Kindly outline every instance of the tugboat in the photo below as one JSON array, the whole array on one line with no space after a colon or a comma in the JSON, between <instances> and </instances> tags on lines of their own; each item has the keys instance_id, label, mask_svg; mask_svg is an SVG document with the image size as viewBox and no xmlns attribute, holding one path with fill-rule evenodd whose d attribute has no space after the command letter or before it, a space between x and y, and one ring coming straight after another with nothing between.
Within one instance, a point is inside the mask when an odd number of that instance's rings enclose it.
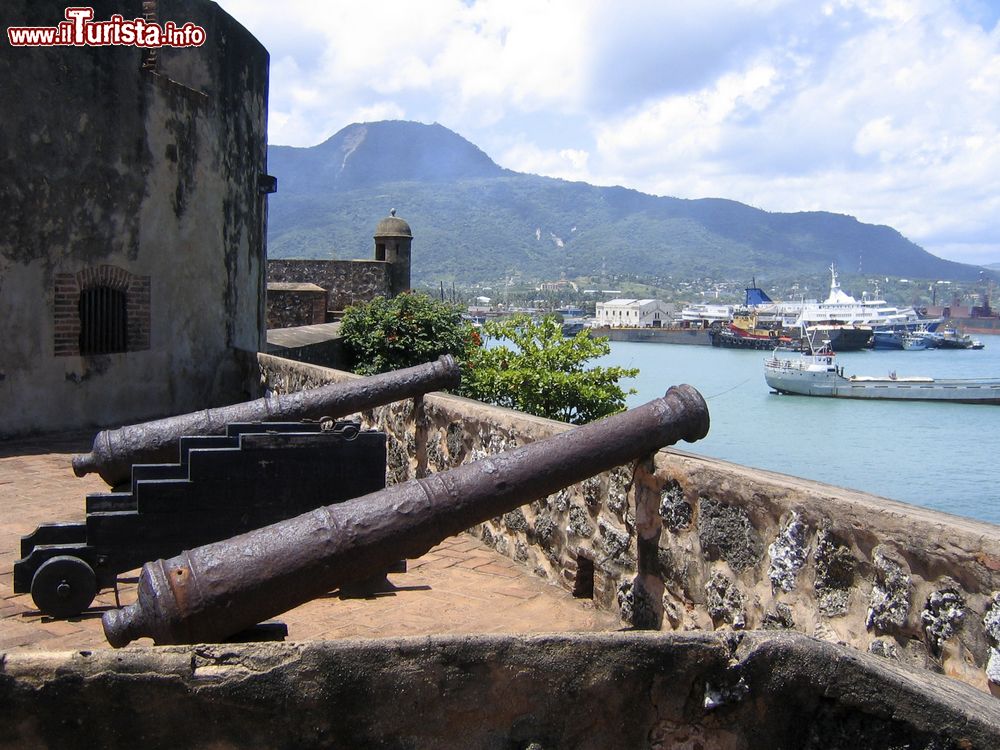
<instances>
[{"instance_id":1,"label":"tugboat","mask_svg":"<svg viewBox=\"0 0 1000 750\"><path fill-rule=\"evenodd\" d=\"M757 313L744 309L734 314L730 322L714 326L710 332L712 345L717 347L770 350L777 346L799 352L802 345L801 337L792 334L777 321L760 322Z\"/></svg>"},{"instance_id":2,"label":"tugboat","mask_svg":"<svg viewBox=\"0 0 1000 750\"><path fill-rule=\"evenodd\" d=\"M929 335L930 340L930 344L933 348L944 349L984 349L983 343L977 340L973 340L968 334L961 334L953 328L949 328Z\"/></svg>"}]
</instances>

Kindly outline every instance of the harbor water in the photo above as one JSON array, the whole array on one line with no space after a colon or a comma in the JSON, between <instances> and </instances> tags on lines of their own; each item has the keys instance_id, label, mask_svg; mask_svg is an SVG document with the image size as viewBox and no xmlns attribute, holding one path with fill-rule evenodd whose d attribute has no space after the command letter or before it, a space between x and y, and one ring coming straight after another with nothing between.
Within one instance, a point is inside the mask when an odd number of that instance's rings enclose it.
<instances>
[{"instance_id":1,"label":"harbor water","mask_svg":"<svg viewBox=\"0 0 1000 750\"><path fill-rule=\"evenodd\" d=\"M693 445L679 444L684 450L742 464L859 490L920 506L1000 524L1000 406L917 402L863 401L774 394L764 382L763 363L769 352L649 343L611 342L611 354L601 359L598 364L640 368L639 376L622 383L638 391L627 399L631 407L661 395L670 384L690 383L707 399L712 420L709 437ZM986 346L981 350L880 351L845 352L836 356L846 375L885 375L969 378L982 377L1000 378L1000 336L976 335Z\"/></svg>"}]
</instances>

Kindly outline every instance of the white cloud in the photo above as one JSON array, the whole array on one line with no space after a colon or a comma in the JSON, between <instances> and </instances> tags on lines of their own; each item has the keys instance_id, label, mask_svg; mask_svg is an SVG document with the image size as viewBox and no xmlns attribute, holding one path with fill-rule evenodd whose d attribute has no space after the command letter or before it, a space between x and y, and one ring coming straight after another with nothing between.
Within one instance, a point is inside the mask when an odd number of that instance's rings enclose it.
<instances>
[{"instance_id":1,"label":"white cloud","mask_svg":"<svg viewBox=\"0 0 1000 750\"><path fill-rule=\"evenodd\" d=\"M864 10L864 21L823 59L805 61L776 45L758 74L729 72L698 91L653 102L622 120L607 122L599 132L591 166L598 173L603 163L617 178L624 170L635 177L629 183L657 193L694 197L709 195L729 197L772 210L829 210L850 213L865 221L890 224L929 249L960 259L978 259L989 236L1000 259L1000 226L994 176L1000 166L1000 97L993 95L1000 82L1000 38L946 10L928 11L913 3L843 3L829 12L836 21L845 10ZM944 240L968 235L969 251L963 256L961 243Z\"/></svg>"},{"instance_id":2,"label":"white cloud","mask_svg":"<svg viewBox=\"0 0 1000 750\"><path fill-rule=\"evenodd\" d=\"M686 95L668 97L652 103L625 117L603 123L597 131L597 149L610 168L619 171L627 169L640 174L644 171L661 173L711 158L721 143L725 128L744 119L749 113L759 111L768 103L775 77L775 70L766 64L758 64L741 73L728 73L719 78L711 87Z\"/></svg>"},{"instance_id":3,"label":"white cloud","mask_svg":"<svg viewBox=\"0 0 1000 750\"><path fill-rule=\"evenodd\" d=\"M379 0L363 3L341 1L322 4L291 2L275 5L254 0L223 0L222 5L257 34L280 61L272 70L272 105L309 125L293 127L296 135L313 132L312 144L348 123L345 115L394 99L399 110L420 120L443 120L455 127L475 128L496 123L511 110L530 111L571 102L580 96L582 63L587 48L583 25L588 4L571 0L540 2L524 0L482 0L471 5L455 0ZM287 120L271 130L271 142L290 144ZM322 42L297 50L295 29ZM314 93L311 99L302 95L303 88Z\"/></svg>"},{"instance_id":4,"label":"white cloud","mask_svg":"<svg viewBox=\"0 0 1000 750\"><path fill-rule=\"evenodd\" d=\"M222 0L221 4L260 38L272 53L270 141L311 146L353 121L392 118L437 121L467 137L508 168L687 197L728 197L775 211L819 209L851 213L863 221L890 224L928 249L956 257L980 258L993 245L1000 261L1000 207L994 186L1000 163L1000 12L974 0L830 0L823 5L798 0L742 1L705 0L695 6L672 0L550 0L388 0L272 3L264 0Z\"/></svg>"},{"instance_id":5,"label":"white cloud","mask_svg":"<svg viewBox=\"0 0 1000 750\"><path fill-rule=\"evenodd\" d=\"M372 122L384 120L401 119L405 119L406 113L400 106L393 102L389 101L384 101L367 106L358 108L350 119L353 122Z\"/></svg>"},{"instance_id":6,"label":"white cloud","mask_svg":"<svg viewBox=\"0 0 1000 750\"><path fill-rule=\"evenodd\" d=\"M590 175L587 169L590 155L587 151L576 149L544 150L531 143L521 142L506 149L496 160L502 166L516 171L549 176L570 180L586 180Z\"/></svg>"}]
</instances>

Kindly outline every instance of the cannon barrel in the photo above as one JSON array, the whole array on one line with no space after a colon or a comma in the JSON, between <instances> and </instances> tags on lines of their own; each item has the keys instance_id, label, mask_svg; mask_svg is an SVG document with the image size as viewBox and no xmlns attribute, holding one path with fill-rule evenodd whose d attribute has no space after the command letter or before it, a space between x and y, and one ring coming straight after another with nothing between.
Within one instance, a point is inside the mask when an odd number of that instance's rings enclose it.
<instances>
[{"instance_id":1,"label":"cannon barrel","mask_svg":"<svg viewBox=\"0 0 1000 750\"><path fill-rule=\"evenodd\" d=\"M666 395L635 409L452 470L397 485L336 505L331 505L267 527L144 565L139 581L137 602L103 616L104 632L111 646L120 647L139 637L152 637L156 644L216 642L342 586L369 577L401 558L417 558L449 536L609 469L640 458L681 439L692 442L707 435L709 420L706 403L694 388L686 385L672 387Z\"/></svg>"},{"instance_id":2,"label":"cannon barrel","mask_svg":"<svg viewBox=\"0 0 1000 750\"><path fill-rule=\"evenodd\" d=\"M181 436L222 434L229 423L313 419L324 417L336 418L437 390L457 387L460 382L460 368L451 355L443 355L437 361L373 376L282 395L274 395L229 406L190 413L99 432L96 436L90 453L73 456L72 463L74 472L78 477L96 471L110 486L129 480L132 464L176 462L178 441Z\"/></svg>"}]
</instances>

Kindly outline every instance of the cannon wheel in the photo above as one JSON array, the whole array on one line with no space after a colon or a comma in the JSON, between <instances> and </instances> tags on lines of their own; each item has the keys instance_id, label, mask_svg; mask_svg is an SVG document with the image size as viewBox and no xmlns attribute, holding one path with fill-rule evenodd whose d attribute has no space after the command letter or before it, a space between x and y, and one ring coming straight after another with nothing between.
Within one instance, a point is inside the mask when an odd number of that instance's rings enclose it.
<instances>
[{"instance_id":1,"label":"cannon wheel","mask_svg":"<svg viewBox=\"0 0 1000 750\"><path fill-rule=\"evenodd\" d=\"M52 557L39 567L32 578L31 589L32 598L39 611L57 618L68 618L79 614L91 604L97 591L96 573L87 562L77 557L66 555Z\"/></svg>"}]
</instances>

